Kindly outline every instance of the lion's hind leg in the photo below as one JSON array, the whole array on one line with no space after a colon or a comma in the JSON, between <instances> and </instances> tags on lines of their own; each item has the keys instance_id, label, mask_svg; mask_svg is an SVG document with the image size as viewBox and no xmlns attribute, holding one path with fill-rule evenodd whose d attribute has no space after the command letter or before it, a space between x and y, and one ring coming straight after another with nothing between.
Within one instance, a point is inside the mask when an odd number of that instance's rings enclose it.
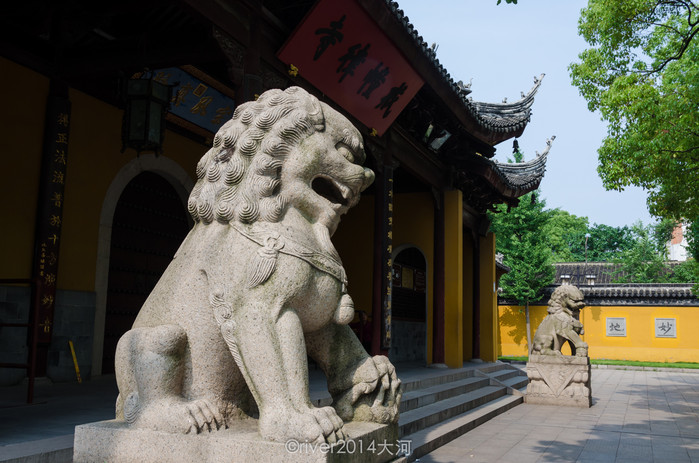
<instances>
[{"instance_id":1,"label":"lion's hind leg","mask_svg":"<svg viewBox=\"0 0 699 463\"><path fill-rule=\"evenodd\" d=\"M185 433L216 429L226 424L217 408L204 399L189 401L184 398L182 392L184 372L184 360L187 335L179 325L159 325L161 326L135 328L126 333L120 340L116 352L116 364L117 382L120 393L117 403L117 418L122 418L134 426L164 431Z\"/></svg>"}]
</instances>

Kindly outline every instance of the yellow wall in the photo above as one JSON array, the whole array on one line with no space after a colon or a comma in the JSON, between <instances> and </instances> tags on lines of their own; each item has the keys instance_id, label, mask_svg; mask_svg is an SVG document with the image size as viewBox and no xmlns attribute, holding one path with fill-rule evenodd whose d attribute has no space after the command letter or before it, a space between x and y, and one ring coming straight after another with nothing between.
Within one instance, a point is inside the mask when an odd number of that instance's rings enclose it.
<instances>
[{"instance_id":1,"label":"yellow wall","mask_svg":"<svg viewBox=\"0 0 699 463\"><path fill-rule=\"evenodd\" d=\"M370 195L363 195L358 205L353 208L343 218L332 240L337 249L347 273L349 293L354 302L356 310L364 310L370 317L372 312L373 268L374 205L374 197Z\"/></svg>"},{"instance_id":2,"label":"yellow wall","mask_svg":"<svg viewBox=\"0 0 699 463\"><path fill-rule=\"evenodd\" d=\"M463 259L463 194L460 190L446 191L444 195L445 219L445 356L445 364L452 368L461 368L463 364Z\"/></svg>"},{"instance_id":3,"label":"yellow wall","mask_svg":"<svg viewBox=\"0 0 699 463\"><path fill-rule=\"evenodd\" d=\"M586 333L581 337L589 344L589 356L594 359L606 359L669 362L699 362L699 338L696 334L696 328L699 324L699 307L597 306L588 306L581 311L581 319ZM526 356L526 343L524 327L524 308L519 306L508 306L504 305L499 307L500 355ZM655 318L676 318L677 338L655 338ZM606 317L626 317L626 337L606 337ZM546 307L542 306L530 307L532 335L546 314ZM563 352L569 354L569 348Z\"/></svg>"},{"instance_id":4,"label":"yellow wall","mask_svg":"<svg viewBox=\"0 0 699 463\"><path fill-rule=\"evenodd\" d=\"M370 316L372 311L373 269L374 195L364 195L360 201L343 219L333 239L347 272L349 283L349 291L354 301L356 309L366 311ZM427 359L431 356L432 313L433 237L434 232L433 217L433 199L430 193L394 194L393 211L393 250L406 246L415 246L421 250L427 260L427 311L428 315L427 332Z\"/></svg>"},{"instance_id":5,"label":"yellow wall","mask_svg":"<svg viewBox=\"0 0 699 463\"><path fill-rule=\"evenodd\" d=\"M137 156L132 149L120 154L122 111L72 88L68 94L72 106L60 252L57 287L60 289L94 291L100 214L107 189L121 168ZM0 278L26 278L30 276L33 253L34 227L46 98L48 94L48 79L32 71L0 58L3 71L0 76L4 88L12 88L9 105L17 111L2 111L3 137L0 137L4 171L9 174L0 186L4 208L9 219L4 223L0 243ZM206 147L168 130L166 134L163 155L175 161L193 178L197 161L204 154Z\"/></svg>"},{"instance_id":6,"label":"yellow wall","mask_svg":"<svg viewBox=\"0 0 699 463\"><path fill-rule=\"evenodd\" d=\"M10 100L5 110L0 111L0 125L2 132L0 139L0 155L2 159L3 178L0 184L0 199L3 211L0 232L0 278L29 278L31 273L34 238L34 229L40 170L40 161L43 139L45 107L49 89L49 79L0 57L0 88L8 90L3 97Z\"/></svg>"},{"instance_id":7,"label":"yellow wall","mask_svg":"<svg viewBox=\"0 0 699 463\"><path fill-rule=\"evenodd\" d=\"M427 287L427 334L426 338L427 346L427 361L431 362L432 350L432 321L433 299L434 225L434 199L430 193L408 193L394 195L393 234L393 250L405 246L415 246L421 250L427 260L427 273L426 277Z\"/></svg>"},{"instance_id":8,"label":"yellow wall","mask_svg":"<svg viewBox=\"0 0 699 463\"><path fill-rule=\"evenodd\" d=\"M499 331L498 355L507 356L527 356L526 322L525 309L523 306L514 306L502 305L498 307L499 315L498 331ZM547 313L547 306L532 306L530 308L530 323L532 337L536 329Z\"/></svg>"}]
</instances>

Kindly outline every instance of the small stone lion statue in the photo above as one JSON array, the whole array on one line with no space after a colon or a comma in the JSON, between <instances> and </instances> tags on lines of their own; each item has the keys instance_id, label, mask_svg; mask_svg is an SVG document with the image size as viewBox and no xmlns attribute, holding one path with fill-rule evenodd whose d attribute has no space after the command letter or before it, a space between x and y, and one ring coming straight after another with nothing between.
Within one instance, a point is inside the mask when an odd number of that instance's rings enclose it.
<instances>
[{"instance_id":1,"label":"small stone lion statue","mask_svg":"<svg viewBox=\"0 0 699 463\"><path fill-rule=\"evenodd\" d=\"M584 306L584 296L578 288L572 285L562 285L555 289L549 301L548 314L539 326L533 339L532 354L551 355L562 355L561 348L566 341L570 343L572 355L584 357L588 356L588 345L579 336L584 333L583 326L579 320L579 312Z\"/></svg>"},{"instance_id":2,"label":"small stone lion statue","mask_svg":"<svg viewBox=\"0 0 699 463\"><path fill-rule=\"evenodd\" d=\"M195 224L138 315L132 328L120 339L116 354L116 375L119 391L115 414L135 427L177 433L212 432L225 427L233 420L257 417L260 435L269 440L332 443L346 439L343 419L395 424L402 391L393 366L385 356L369 356L348 325L354 317L354 305L348 293L345 270L331 240L342 215L358 202L360 194L373 182L374 173L360 164L366 159L361 134L345 117L297 86L284 90L268 90L255 101L240 105L215 136L212 147L196 166L197 181L187 204ZM307 354L325 371L334 406L316 408L309 399Z\"/></svg>"}]
</instances>

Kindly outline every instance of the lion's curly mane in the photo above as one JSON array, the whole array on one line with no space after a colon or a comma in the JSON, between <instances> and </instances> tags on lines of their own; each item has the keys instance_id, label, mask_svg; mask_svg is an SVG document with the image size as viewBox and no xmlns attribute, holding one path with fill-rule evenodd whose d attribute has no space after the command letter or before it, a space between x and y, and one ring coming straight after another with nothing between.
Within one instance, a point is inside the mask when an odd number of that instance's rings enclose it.
<instances>
[{"instance_id":1,"label":"lion's curly mane","mask_svg":"<svg viewBox=\"0 0 699 463\"><path fill-rule=\"evenodd\" d=\"M578 288L572 285L562 285L554 290L548 302L549 307L548 312L551 313L557 313L564 309L563 308L567 307L567 302L574 294L578 294L582 297L582 294Z\"/></svg>"},{"instance_id":2,"label":"lion's curly mane","mask_svg":"<svg viewBox=\"0 0 699 463\"><path fill-rule=\"evenodd\" d=\"M281 172L286 157L301 141L315 132L324 130L325 124L321 105L317 99L299 87L291 87L283 91L276 89L265 92L258 100L247 102L237 107L231 120L222 126L215 136L212 147L200 160L196 168L197 182L188 199L188 209L195 222L211 223L215 220L225 224L234 221L250 223L260 220L271 222L278 222L286 210L286 200L280 192Z\"/></svg>"}]
</instances>

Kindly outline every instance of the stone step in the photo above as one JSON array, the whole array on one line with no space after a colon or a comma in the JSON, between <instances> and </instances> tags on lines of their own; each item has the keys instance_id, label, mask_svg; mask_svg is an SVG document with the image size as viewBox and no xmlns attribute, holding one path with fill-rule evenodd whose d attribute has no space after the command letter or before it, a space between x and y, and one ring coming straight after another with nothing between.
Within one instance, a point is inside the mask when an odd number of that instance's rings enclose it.
<instances>
[{"instance_id":1,"label":"stone step","mask_svg":"<svg viewBox=\"0 0 699 463\"><path fill-rule=\"evenodd\" d=\"M410 441L411 449L411 454L397 459L392 463L405 463L414 461L451 441L500 414L524 402L521 396L505 395L468 411L423 429L401 437L405 441Z\"/></svg>"},{"instance_id":2,"label":"stone step","mask_svg":"<svg viewBox=\"0 0 699 463\"><path fill-rule=\"evenodd\" d=\"M494 364L483 365L476 368L481 372L489 374L505 370L509 371L514 368L505 363L492 363Z\"/></svg>"},{"instance_id":3,"label":"stone step","mask_svg":"<svg viewBox=\"0 0 699 463\"><path fill-rule=\"evenodd\" d=\"M512 378L519 377L526 377L526 374L518 370L503 369L492 373L488 374L490 377L499 381L504 382Z\"/></svg>"},{"instance_id":4,"label":"stone step","mask_svg":"<svg viewBox=\"0 0 699 463\"><path fill-rule=\"evenodd\" d=\"M72 462L73 448L73 434L72 434L36 440L0 446L0 462L5 463L67 463Z\"/></svg>"},{"instance_id":5,"label":"stone step","mask_svg":"<svg viewBox=\"0 0 699 463\"><path fill-rule=\"evenodd\" d=\"M527 376L516 376L501 382L509 387L514 389L521 390L523 393L529 381Z\"/></svg>"},{"instance_id":6,"label":"stone step","mask_svg":"<svg viewBox=\"0 0 699 463\"><path fill-rule=\"evenodd\" d=\"M428 388L436 385L448 383L461 380L475 376L476 369L462 369L457 371L449 370L434 370L434 373L428 376L403 383L403 390L404 394L415 390ZM400 378L400 371L397 372Z\"/></svg>"},{"instance_id":7,"label":"stone step","mask_svg":"<svg viewBox=\"0 0 699 463\"><path fill-rule=\"evenodd\" d=\"M402 382L403 396L401 403L405 403L410 398L410 394L416 391L422 391L434 387L439 387L440 385L451 384L471 378L472 381L477 381L488 378L476 375L478 369L474 368L466 368L458 370L438 369L431 370L427 375L420 378ZM311 381L310 388L310 398L313 405L317 407L332 406L332 399L327 390L324 376L321 380ZM401 407L401 411L410 409ZM450 396L444 395L445 398ZM400 378L400 370L398 374Z\"/></svg>"},{"instance_id":8,"label":"stone step","mask_svg":"<svg viewBox=\"0 0 699 463\"><path fill-rule=\"evenodd\" d=\"M406 436L468 411L505 395L507 390L502 386L485 386L476 390L443 400L421 407L401 413L399 420L399 436Z\"/></svg>"},{"instance_id":9,"label":"stone step","mask_svg":"<svg viewBox=\"0 0 699 463\"><path fill-rule=\"evenodd\" d=\"M484 377L477 377L473 376L461 380L438 384L433 386L404 393L401 400L400 413L404 413L410 410L425 406L481 388L489 385L489 379Z\"/></svg>"}]
</instances>

